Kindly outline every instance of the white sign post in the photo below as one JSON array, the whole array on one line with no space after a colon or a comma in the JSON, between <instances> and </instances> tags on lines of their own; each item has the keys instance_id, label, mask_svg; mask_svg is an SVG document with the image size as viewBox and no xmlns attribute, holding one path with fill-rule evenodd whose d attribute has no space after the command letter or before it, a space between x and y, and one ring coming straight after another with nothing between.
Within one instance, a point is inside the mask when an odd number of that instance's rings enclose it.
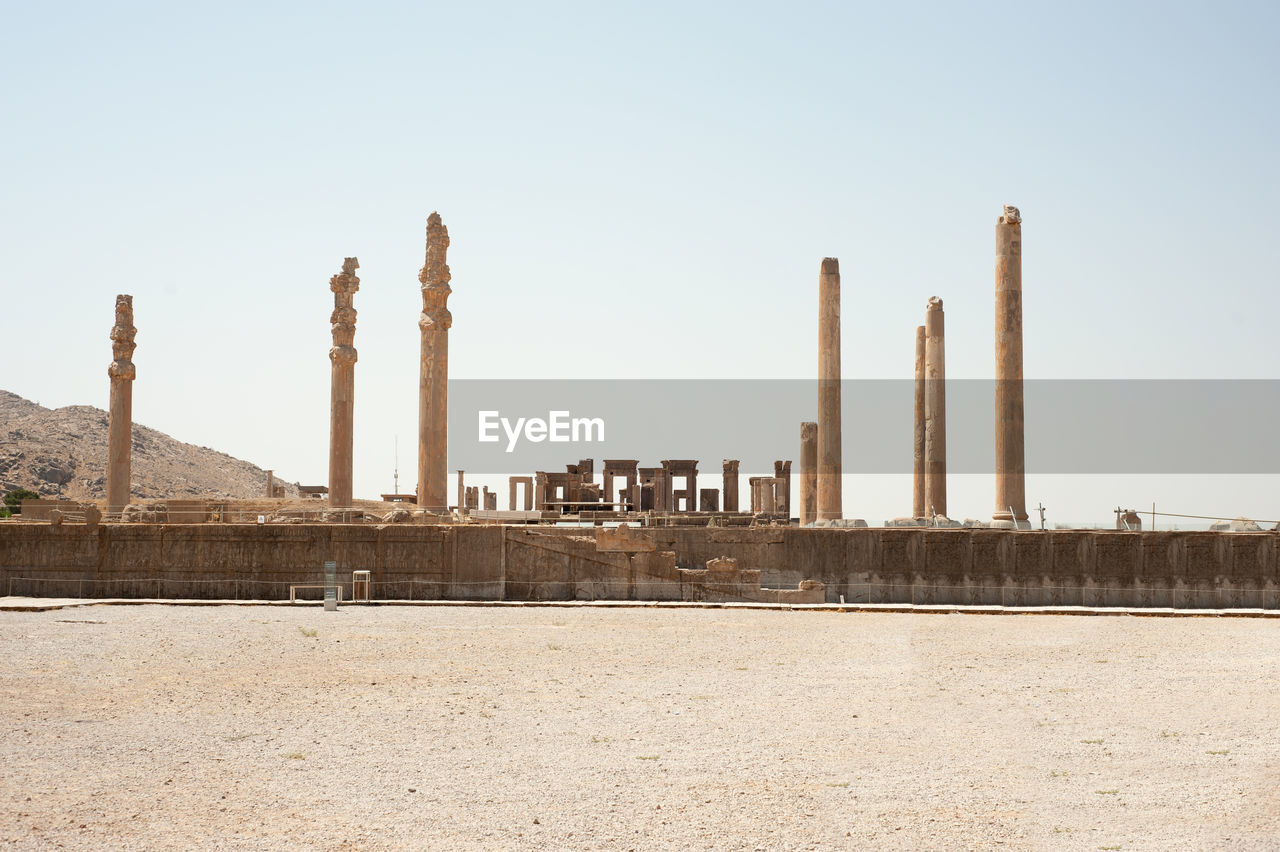
<instances>
[{"instance_id":1,"label":"white sign post","mask_svg":"<svg viewBox=\"0 0 1280 852\"><path fill-rule=\"evenodd\" d=\"M336 561L326 561L324 564L325 580L324 593L324 611L336 611L338 607L337 600L336 571L337 565Z\"/></svg>"}]
</instances>

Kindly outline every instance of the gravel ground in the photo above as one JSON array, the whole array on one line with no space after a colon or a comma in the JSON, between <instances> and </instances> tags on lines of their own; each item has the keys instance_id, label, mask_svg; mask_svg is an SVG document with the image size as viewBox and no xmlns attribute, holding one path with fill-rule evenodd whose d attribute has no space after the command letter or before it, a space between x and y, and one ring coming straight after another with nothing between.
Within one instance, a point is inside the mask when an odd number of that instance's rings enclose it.
<instances>
[{"instance_id":1,"label":"gravel ground","mask_svg":"<svg viewBox=\"0 0 1280 852\"><path fill-rule=\"evenodd\" d=\"M631 849L992 848L1067 849L1280 848L1280 622L1248 619L858 614L706 610L364 607L342 608L100 606L39 613L0 613L0 840L17 848Z\"/></svg>"}]
</instances>

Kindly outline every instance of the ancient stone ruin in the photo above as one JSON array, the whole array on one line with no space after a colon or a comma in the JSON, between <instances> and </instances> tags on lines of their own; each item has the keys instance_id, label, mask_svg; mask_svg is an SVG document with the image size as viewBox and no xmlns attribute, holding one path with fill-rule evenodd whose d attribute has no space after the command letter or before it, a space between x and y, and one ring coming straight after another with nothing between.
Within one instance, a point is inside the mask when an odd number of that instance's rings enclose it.
<instances>
[{"instance_id":1,"label":"ancient stone ruin","mask_svg":"<svg viewBox=\"0 0 1280 852\"><path fill-rule=\"evenodd\" d=\"M117 295L115 310L115 322L110 334L113 345L113 360L108 369L110 380L110 395L106 500L108 514L118 517L129 503L131 467L132 427L132 386L137 372L131 357L136 348L135 339L137 329L133 325L132 295Z\"/></svg>"},{"instance_id":2,"label":"ancient stone ruin","mask_svg":"<svg viewBox=\"0 0 1280 852\"><path fill-rule=\"evenodd\" d=\"M423 304L419 322L421 337L420 385L419 392L418 505L429 512L442 513L447 511L447 421L448 333L453 321L447 306L451 277L446 257L450 242L448 231L437 211L428 216L426 236L426 261L419 274Z\"/></svg>"},{"instance_id":3,"label":"ancient stone ruin","mask_svg":"<svg viewBox=\"0 0 1280 852\"><path fill-rule=\"evenodd\" d=\"M876 529L842 515L840 271L836 258L822 259L818 283L818 362L816 420L801 422L798 502L792 506L792 460L774 459L772 475L747 476L749 507L740 509L740 459L722 459L720 488L699 487L700 460L672 457L643 467L638 459L603 459L575 459L561 469L515 473L507 479L506 510L488 484L467 486L459 469L454 506L447 496L447 403L450 272L446 259L450 236L437 212L428 217L422 287L418 478L415 495L385 495L397 503L372 511L355 505L352 472L357 258L349 257L333 278L329 485L297 486L301 496L328 497L328 508L280 507L281 485L266 471L266 494L256 501L130 501L134 328L131 296L118 295L113 328L105 525L97 507L65 501L32 501L22 520L0 524L0 583L57 584L159 597L169 585L188 594L197 582L202 595L237 597L307 580L319 564L341 552L341 570L371 571L373 588L394 595L496 600L690 600L752 603L921 602L1246 606L1280 599L1275 538L1250 521L1225 522L1220 532L1172 533L1144 531L1137 512L1118 509L1115 531L1026 531L1020 212L1007 205L996 226L995 528L948 521L945 340L943 300L929 298L923 324L915 329L911 514Z\"/></svg>"},{"instance_id":4,"label":"ancient stone ruin","mask_svg":"<svg viewBox=\"0 0 1280 852\"><path fill-rule=\"evenodd\" d=\"M354 272L360 266L356 257L345 258L342 271L330 278L330 288L334 295L334 309L331 317L332 347L329 353L331 361L331 401L329 503L336 508L352 507L354 419L354 368L358 355L353 344L357 311L353 308L353 298L361 282Z\"/></svg>"}]
</instances>

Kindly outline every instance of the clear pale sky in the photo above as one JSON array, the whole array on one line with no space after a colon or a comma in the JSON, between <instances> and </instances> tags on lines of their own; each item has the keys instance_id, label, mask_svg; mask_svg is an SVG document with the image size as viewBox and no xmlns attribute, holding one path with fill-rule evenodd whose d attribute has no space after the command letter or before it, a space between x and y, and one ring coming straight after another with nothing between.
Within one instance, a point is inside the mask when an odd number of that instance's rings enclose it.
<instances>
[{"instance_id":1,"label":"clear pale sky","mask_svg":"<svg viewBox=\"0 0 1280 852\"><path fill-rule=\"evenodd\" d=\"M426 214L439 209L452 234L451 375L462 378L810 378L816 371L816 278L822 256L841 258L845 378L910 378L914 331L932 294L946 300L949 377L993 376L993 226L1005 202L1023 213L1027 378L1280 378L1274 331L1280 307L1280 110L1275 109L1280 6L1273 3L761 4L466 4L6 4L0 226L5 265L0 386L45 405L106 404L114 294L133 293L138 331L135 421L311 483L327 481L330 279L348 254L360 257L355 474L357 497L391 489L393 439L399 435L402 490L412 490L417 411L418 287ZM1275 477L1062 478L1028 482L1029 503L1046 502L1052 520L1106 520L1116 503L1216 514L1280 516ZM909 485L866 478L846 485L846 513L877 521L909 510ZM990 517L993 485L987 476L952 483L952 516Z\"/></svg>"}]
</instances>

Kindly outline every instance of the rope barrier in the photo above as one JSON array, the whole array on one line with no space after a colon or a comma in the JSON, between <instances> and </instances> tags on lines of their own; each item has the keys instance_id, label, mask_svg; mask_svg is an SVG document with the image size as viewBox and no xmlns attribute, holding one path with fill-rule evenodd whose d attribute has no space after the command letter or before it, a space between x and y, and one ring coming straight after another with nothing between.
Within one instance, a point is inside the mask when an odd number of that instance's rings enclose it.
<instances>
[{"instance_id":1,"label":"rope barrier","mask_svg":"<svg viewBox=\"0 0 1280 852\"><path fill-rule=\"evenodd\" d=\"M1280 523L1280 521L1274 520L1267 520L1240 516L1234 517L1206 516L1201 515L1174 513L1159 511L1143 510L1133 510L1138 516L1149 515L1195 519L1226 521L1244 520L1253 522L1260 525L1267 524L1275 525Z\"/></svg>"}]
</instances>

